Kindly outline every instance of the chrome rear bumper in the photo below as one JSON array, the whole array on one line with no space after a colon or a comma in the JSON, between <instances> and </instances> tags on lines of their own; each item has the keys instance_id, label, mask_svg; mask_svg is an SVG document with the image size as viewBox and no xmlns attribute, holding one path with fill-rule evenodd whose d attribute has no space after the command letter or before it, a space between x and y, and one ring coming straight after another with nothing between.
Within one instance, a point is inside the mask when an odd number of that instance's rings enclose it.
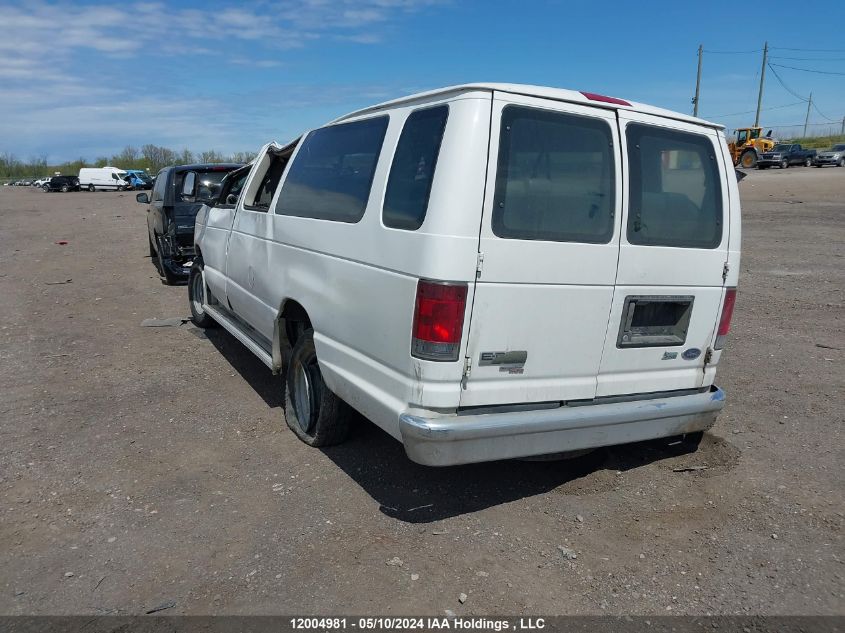
<instances>
[{"instance_id":1,"label":"chrome rear bumper","mask_svg":"<svg viewBox=\"0 0 845 633\"><path fill-rule=\"evenodd\" d=\"M714 386L707 392L651 399L502 413L437 417L424 417L410 413L401 413L399 423L403 444L410 459L423 465L440 466L479 462L564 452L673 436L704 430L712 426L725 401L725 392Z\"/></svg>"}]
</instances>

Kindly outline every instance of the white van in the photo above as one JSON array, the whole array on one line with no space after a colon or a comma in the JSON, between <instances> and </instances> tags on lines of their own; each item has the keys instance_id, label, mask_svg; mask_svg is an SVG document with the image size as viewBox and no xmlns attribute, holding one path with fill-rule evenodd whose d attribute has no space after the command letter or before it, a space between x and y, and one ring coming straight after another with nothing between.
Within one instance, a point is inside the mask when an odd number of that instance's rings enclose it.
<instances>
[{"instance_id":1,"label":"white van","mask_svg":"<svg viewBox=\"0 0 845 633\"><path fill-rule=\"evenodd\" d=\"M86 189L92 192L98 189L105 190L114 190L123 191L129 187L128 173L124 170L114 167L107 166L96 168L81 168L79 172L80 189Z\"/></svg>"},{"instance_id":2,"label":"white van","mask_svg":"<svg viewBox=\"0 0 845 633\"><path fill-rule=\"evenodd\" d=\"M269 144L250 168L230 173L216 202L198 212L195 234L196 252L189 289L191 312L198 326L220 323L275 372L283 373L287 424L304 442L316 446L339 442L346 436L351 406L402 443L411 459L426 465L447 465L563 452L664 437L697 436L713 424L726 396L713 384L735 302L740 253L740 205L737 184L722 127L690 116L591 93L524 85L470 84L414 95L349 114L285 147Z\"/></svg>"}]
</instances>

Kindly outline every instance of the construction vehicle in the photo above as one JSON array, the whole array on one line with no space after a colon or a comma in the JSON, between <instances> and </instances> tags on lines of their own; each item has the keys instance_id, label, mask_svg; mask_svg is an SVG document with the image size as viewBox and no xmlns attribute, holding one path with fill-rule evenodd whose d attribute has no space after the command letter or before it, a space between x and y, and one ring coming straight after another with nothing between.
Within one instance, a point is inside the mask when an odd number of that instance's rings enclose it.
<instances>
[{"instance_id":1,"label":"construction vehicle","mask_svg":"<svg viewBox=\"0 0 845 633\"><path fill-rule=\"evenodd\" d=\"M765 136L762 136L762 127L749 127L735 129L736 136L736 140L727 144L735 166L740 166L744 168L754 168L761 154L764 152L770 151L776 142L771 138L772 130L769 130Z\"/></svg>"}]
</instances>

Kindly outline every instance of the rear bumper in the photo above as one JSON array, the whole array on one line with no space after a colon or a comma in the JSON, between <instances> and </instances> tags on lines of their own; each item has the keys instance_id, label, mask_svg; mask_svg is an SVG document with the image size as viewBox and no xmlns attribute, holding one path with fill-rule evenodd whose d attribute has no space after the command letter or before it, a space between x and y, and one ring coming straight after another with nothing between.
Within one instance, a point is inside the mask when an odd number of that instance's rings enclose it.
<instances>
[{"instance_id":1,"label":"rear bumper","mask_svg":"<svg viewBox=\"0 0 845 633\"><path fill-rule=\"evenodd\" d=\"M532 456L634 442L701 431L712 426L725 401L725 392L713 386L709 392L645 400L489 414L436 417L428 418L409 413L400 414L399 425L404 446L409 458L418 463L433 466L442 466Z\"/></svg>"}]
</instances>

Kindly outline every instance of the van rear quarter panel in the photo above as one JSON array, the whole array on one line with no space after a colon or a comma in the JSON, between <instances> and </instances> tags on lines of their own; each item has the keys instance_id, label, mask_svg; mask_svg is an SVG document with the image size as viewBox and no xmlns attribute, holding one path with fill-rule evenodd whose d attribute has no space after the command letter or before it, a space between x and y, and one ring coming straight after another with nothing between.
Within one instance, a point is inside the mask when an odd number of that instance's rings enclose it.
<instances>
[{"instance_id":1,"label":"van rear quarter panel","mask_svg":"<svg viewBox=\"0 0 845 633\"><path fill-rule=\"evenodd\" d=\"M271 340L275 322L286 301L295 300L305 308L313 324L318 359L327 384L340 397L395 437L399 437L398 413L412 407L453 410L459 405L464 348L456 362L430 362L410 357L411 330L418 279L467 282L470 288L465 318L468 326L478 245L478 230L483 200L490 112L490 93L478 92L388 109L390 119L363 219L354 224L280 215L272 213L284 191L284 175L268 214L239 212L231 240L250 239L239 266L248 266L246 287L234 288L229 276L229 293L248 293L260 299L252 325ZM382 203L393 156L405 119L413 110L448 102L449 114L431 190L428 211L420 230L410 231L388 228L382 224Z\"/></svg>"}]
</instances>

